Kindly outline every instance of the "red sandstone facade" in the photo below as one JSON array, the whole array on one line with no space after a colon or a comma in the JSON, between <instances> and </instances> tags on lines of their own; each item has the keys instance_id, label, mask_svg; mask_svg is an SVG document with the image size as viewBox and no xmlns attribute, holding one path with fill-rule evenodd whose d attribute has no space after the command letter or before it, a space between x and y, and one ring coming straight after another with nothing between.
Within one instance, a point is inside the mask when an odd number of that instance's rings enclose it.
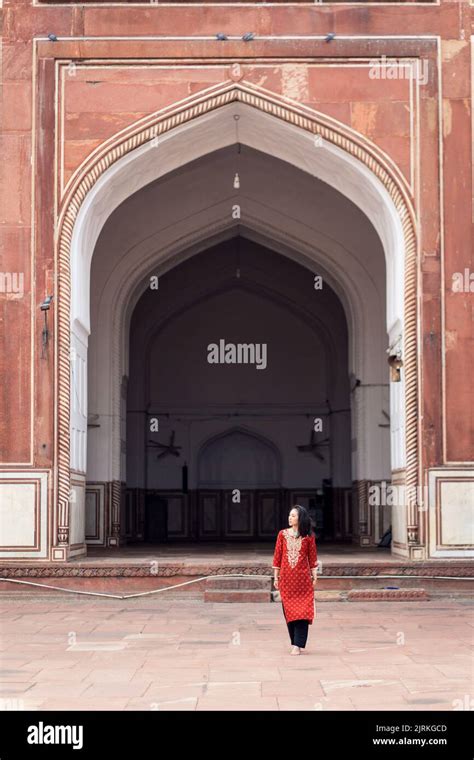
<instances>
[{"instance_id":1,"label":"red sandstone facade","mask_svg":"<svg viewBox=\"0 0 474 760\"><path fill-rule=\"evenodd\" d=\"M285 107L330 118L344 141L354 139L392 168L384 181L399 183L410 219L415 260L411 319L417 322L411 349L413 378L412 419L413 483L430 486L430 502L423 511L409 510L405 539L399 551L412 558L469 556L473 549L468 514L472 523L472 389L473 351L472 318L474 267L472 260L474 208L472 189L474 6L465 0L417 3L188 4L184 3L34 3L23 0L7 0L3 6L3 107L1 131L3 190L1 202L3 288L0 294L2 350L1 355L0 495L9 506L20 503L26 520L35 525L31 541L11 530L12 541L1 545L2 559L66 560L71 554L67 494L74 476L68 465L68 311L60 312L70 293L67 238L86 192L100 177L102 160L109 165L125 140L167 115L174 116L213 87L219 96L235 87L262 99L253 107ZM119 537L120 483L113 485L107 535ZM49 342L43 347L44 314L39 306L48 294L55 294L48 316ZM405 61L418 61L418 81L400 75ZM24 294L16 293L6 275L24 272ZM366 498L367 483L353 483L357 500ZM366 75L375 60L380 62L379 77ZM462 274L463 286L453 287L456 273ZM247 31L256 35L250 42L240 39ZM226 32L227 41L216 41L217 32Z\"/></svg>"}]
</instances>

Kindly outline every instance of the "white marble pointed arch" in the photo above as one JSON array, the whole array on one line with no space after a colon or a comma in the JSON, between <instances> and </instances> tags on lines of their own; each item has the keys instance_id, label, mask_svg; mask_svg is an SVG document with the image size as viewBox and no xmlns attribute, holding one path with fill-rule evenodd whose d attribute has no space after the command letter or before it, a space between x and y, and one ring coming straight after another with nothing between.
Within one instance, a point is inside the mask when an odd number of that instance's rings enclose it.
<instances>
[{"instance_id":1,"label":"white marble pointed arch","mask_svg":"<svg viewBox=\"0 0 474 760\"><path fill-rule=\"evenodd\" d=\"M386 328L391 344L401 339L405 371L404 382L406 483L413 486L418 482L417 305L417 245L415 212L407 184L398 168L382 150L349 127L323 114L244 82L230 82L212 88L143 119L104 142L80 166L69 182L61 206L57 228L58 304L56 333L58 364L56 396L57 400L57 470L56 489L58 545L66 545L69 527L71 394L70 389L70 357L71 345L87 359L87 337L90 331L90 268L95 245L105 222L122 201L148 184L173 170L207 154L235 143L235 115L239 116L239 141L258 151L269 154L313 175L342 193L361 209L377 231L383 246L386 262ZM149 145L158 138L160 149L154 152ZM407 519L412 523L417 519L414 510Z\"/></svg>"}]
</instances>

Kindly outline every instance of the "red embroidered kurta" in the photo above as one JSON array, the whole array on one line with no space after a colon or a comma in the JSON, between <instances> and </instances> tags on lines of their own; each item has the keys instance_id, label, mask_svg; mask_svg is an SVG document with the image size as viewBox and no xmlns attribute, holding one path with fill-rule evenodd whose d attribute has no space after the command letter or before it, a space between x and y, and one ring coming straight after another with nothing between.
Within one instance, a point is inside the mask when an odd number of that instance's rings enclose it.
<instances>
[{"instance_id":1,"label":"red embroidered kurta","mask_svg":"<svg viewBox=\"0 0 474 760\"><path fill-rule=\"evenodd\" d=\"M289 529L281 529L278 535L273 558L273 568L280 568L279 579L279 589L286 622L302 619L307 619L311 625L315 614L314 592L311 569L317 567L317 553L315 535L296 538L290 534Z\"/></svg>"}]
</instances>

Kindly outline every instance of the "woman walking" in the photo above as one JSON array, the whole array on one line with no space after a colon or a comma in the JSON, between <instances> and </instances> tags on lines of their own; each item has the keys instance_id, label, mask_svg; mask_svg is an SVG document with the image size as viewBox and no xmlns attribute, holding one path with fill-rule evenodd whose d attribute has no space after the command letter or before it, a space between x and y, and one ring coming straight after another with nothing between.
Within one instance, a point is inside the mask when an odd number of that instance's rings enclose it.
<instances>
[{"instance_id":1,"label":"woman walking","mask_svg":"<svg viewBox=\"0 0 474 760\"><path fill-rule=\"evenodd\" d=\"M306 508L296 504L289 513L289 528L280 530L277 537L272 566L274 570L274 585L280 592L283 610L292 646L290 654L299 655L306 644L308 633L308 626L313 623L315 611L314 596L317 580L317 552L315 536L312 530L310 518Z\"/></svg>"}]
</instances>

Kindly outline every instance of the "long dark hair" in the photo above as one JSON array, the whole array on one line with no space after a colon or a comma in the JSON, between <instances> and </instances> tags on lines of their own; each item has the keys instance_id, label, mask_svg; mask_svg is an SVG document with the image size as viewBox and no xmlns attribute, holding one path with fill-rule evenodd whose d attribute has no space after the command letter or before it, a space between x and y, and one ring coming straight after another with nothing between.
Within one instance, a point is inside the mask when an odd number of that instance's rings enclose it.
<instances>
[{"instance_id":1,"label":"long dark hair","mask_svg":"<svg viewBox=\"0 0 474 760\"><path fill-rule=\"evenodd\" d=\"M313 534L312 526L310 516L306 508L300 505L296 504L290 509L296 509L298 512L298 532L302 537L307 536L312 536Z\"/></svg>"}]
</instances>

